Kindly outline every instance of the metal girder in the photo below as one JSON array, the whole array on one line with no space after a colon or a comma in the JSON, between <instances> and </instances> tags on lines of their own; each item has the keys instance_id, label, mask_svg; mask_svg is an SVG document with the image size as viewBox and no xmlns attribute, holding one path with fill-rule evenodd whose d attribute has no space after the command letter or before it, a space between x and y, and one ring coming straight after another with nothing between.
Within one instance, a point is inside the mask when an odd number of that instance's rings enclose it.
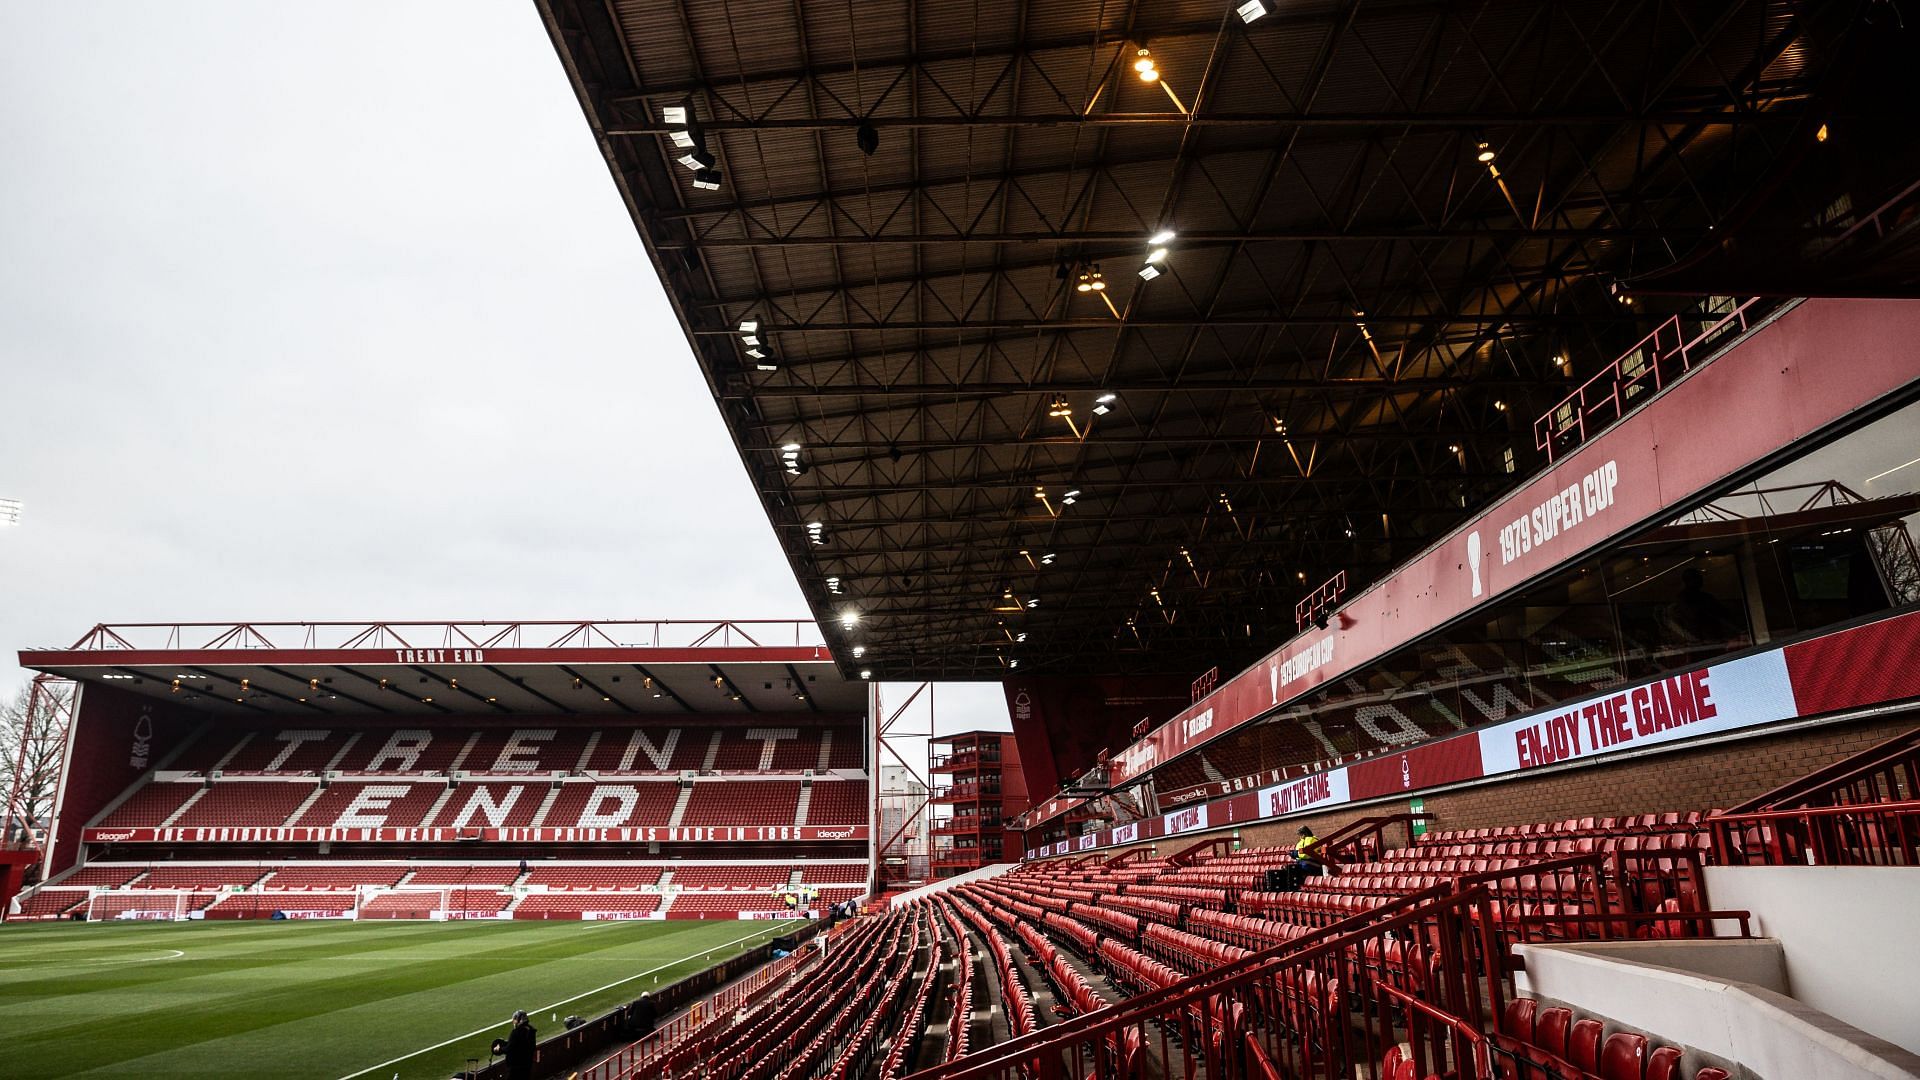
<instances>
[{"instance_id":1,"label":"metal girder","mask_svg":"<svg viewBox=\"0 0 1920 1080\"><path fill-rule=\"evenodd\" d=\"M1183 248L1271 243L1305 243L1473 240L1498 241L1521 239L1588 240L1655 240L1708 235L1707 229L1670 231L1534 226L1441 229L1272 229L1239 233L1200 231L1180 234L1175 241ZM1138 232L1096 231L1030 231L1016 232L832 234L820 235L798 234L733 237L702 236L683 241L664 241L655 246L661 250L705 249L709 250L886 245L971 244L1142 245L1145 238Z\"/></svg>"},{"instance_id":2,"label":"metal girder","mask_svg":"<svg viewBox=\"0 0 1920 1080\"><path fill-rule=\"evenodd\" d=\"M1524 438L1526 433L1506 433L1453 428L1424 430L1361 430L1333 432L1304 432L1284 434L1257 431L1178 434L1117 432L1102 428L1084 439L1071 436L1023 436L1020 432L991 433L972 438L909 440L836 439L815 443L802 443L809 455L832 450L899 450L902 454L972 448L1051 447L1079 448L1088 445L1198 445L1264 443L1307 445L1319 441L1344 442L1427 443L1496 438ZM778 454L783 443L742 445L742 452ZM775 425L784 431L803 425L807 417ZM810 461L810 468L832 462Z\"/></svg>"},{"instance_id":3,"label":"metal girder","mask_svg":"<svg viewBox=\"0 0 1920 1080\"><path fill-rule=\"evenodd\" d=\"M717 118L702 120L698 126L707 132L802 131L849 131L864 121L877 129L1091 128L1142 126L1165 126L1177 128L1248 128L1364 129L1395 133L1418 128L1477 133L1493 128L1512 129L1582 127L1729 127L1768 123L1799 123L1800 117L1792 112L1742 111L1710 107L1697 110L1662 110L1638 112L1566 112L1305 113L1292 112L1184 114L1176 111L1127 113L1037 113L886 116ZM676 129L660 123L613 125L603 133L611 137L665 137Z\"/></svg>"},{"instance_id":4,"label":"metal girder","mask_svg":"<svg viewBox=\"0 0 1920 1080\"><path fill-rule=\"evenodd\" d=\"M1039 380L1028 383L1004 381L861 383L823 382L812 384L776 381L777 375L768 375L765 382L748 375L749 388L723 391L722 400L856 396L924 396L937 399L929 404L944 404L947 395L1010 396L1091 394L1177 393L1184 394L1284 392L1309 392L1317 394L1362 395L1442 392L1469 388L1495 390L1525 390L1564 386L1570 381L1560 374L1530 379L1497 377L1405 378L1377 379L1351 378L1278 378L1151 380L1123 376L1107 382L1093 383L1082 380Z\"/></svg>"},{"instance_id":5,"label":"metal girder","mask_svg":"<svg viewBox=\"0 0 1920 1080\"><path fill-rule=\"evenodd\" d=\"M760 335L792 333L845 333L887 331L951 334L990 330L1036 332L1113 331L1122 329L1303 326L1356 327L1363 322L1368 325L1440 323L1486 325L1531 325L1552 326L1590 324L1616 325L1622 321L1655 325L1671 315L1658 313L1627 313L1620 316L1568 313L1442 311L1400 314L1368 312L1363 320L1351 315L1305 315L1291 314L1170 317L1162 316L1116 319L1109 317L1014 318L939 320L808 321L795 323L761 323ZM733 325L697 328L692 333L705 337L734 337L738 332Z\"/></svg>"}]
</instances>

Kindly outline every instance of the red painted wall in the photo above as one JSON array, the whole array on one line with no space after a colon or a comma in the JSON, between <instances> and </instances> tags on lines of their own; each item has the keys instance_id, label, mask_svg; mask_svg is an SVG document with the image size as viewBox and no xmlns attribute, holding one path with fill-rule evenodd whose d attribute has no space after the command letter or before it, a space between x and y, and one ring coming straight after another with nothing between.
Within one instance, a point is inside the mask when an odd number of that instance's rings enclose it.
<instances>
[{"instance_id":1,"label":"red painted wall","mask_svg":"<svg viewBox=\"0 0 1920 1080\"><path fill-rule=\"evenodd\" d=\"M1118 677L1084 678L1010 678L1003 682L1029 796L1038 799L1059 789L1062 779L1078 775L1092 765L1101 749L1117 752L1132 741L1131 728L1143 718L1168 716L1191 702L1190 681L1174 677Z\"/></svg>"},{"instance_id":2,"label":"red painted wall","mask_svg":"<svg viewBox=\"0 0 1920 1080\"><path fill-rule=\"evenodd\" d=\"M56 809L45 874L50 877L76 863L82 828L107 804L185 742L204 717L159 701L98 684L82 684L78 689L69 735L68 760Z\"/></svg>"}]
</instances>

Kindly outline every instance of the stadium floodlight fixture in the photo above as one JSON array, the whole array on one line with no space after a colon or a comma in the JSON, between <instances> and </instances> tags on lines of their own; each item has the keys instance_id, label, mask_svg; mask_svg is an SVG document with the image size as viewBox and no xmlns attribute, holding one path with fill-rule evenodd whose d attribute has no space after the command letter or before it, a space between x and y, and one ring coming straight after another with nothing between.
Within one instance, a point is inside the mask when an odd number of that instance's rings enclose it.
<instances>
[{"instance_id":1,"label":"stadium floodlight fixture","mask_svg":"<svg viewBox=\"0 0 1920 1080\"><path fill-rule=\"evenodd\" d=\"M716 161L715 157L708 151L703 148L694 148L678 158L677 162L686 168L697 172L712 169Z\"/></svg>"},{"instance_id":2,"label":"stadium floodlight fixture","mask_svg":"<svg viewBox=\"0 0 1920 1080\"><path fill-rule=\"evenodd\" d=\"M857 610L849 608L841 612L839 620L843 629L851 629L859 623L861 616Z\"/></svg>"},{"instance_id":3,"label":"stadium floodlight fixture","mask_svg":"<svg viewBox=\"0 0 1920 1080\"><path fill-rule=\"evenodd\" d=\"M690 111L687 105L683 103L675 105L664 106L661 110L662 123L672 126L683 126L688 124L690 120Z\"/></svg>"},{"instance_id":4,"label":"stadium floodlight fixture","mask_svg":"<svg viewBox=\"0 0 1920 1080\"><path fill-rule=\"evenodd\" d=\"M1235 10L1245 24L1250 24L1267 15L1269 11L1263 0L1245 0L1245 2L1238 5Z\"/></svg>"},{"instance_id":5,"label":"stadium floodlight fixture","mask_svg":"<svg viewBox=\"0 0 1920 1080\"><path fill-rule=\"evenodd\" d=\"M760 326L758 319L744 319L738 324L737 329L740 334L752 334L757 332Z\"/></svg>"},{"instance_id":6,"label":"stadium floodlight fixture","mask_svg":"<svg viewBox=\"0 0 1920 1080\"><path fill-rule=\"evenodd\" d=\"M767 362L762 361L755 364L755 370L760 372L767 373L777 372L779 369L777 365Z\"/></svg>"},{"instance_id":7,"label":"stadium floodlight fixture","mask_svg":"<svg viewBox=\"0 0 1920 1080\"><path fill-rule=\"evenodd\" d=\"M1171 229L1163 229L1150 237L1148 241L1149 245L1154 246L1162 246L1170 242L1176 237L1176 233Z\"/></svg>"},{"instance_id":8,"label":"stadium floodlight fixture","mask_svg":"<svg viewBox=\"0 0 1920 1080\"><path fill-rule=\"evenodd\" d=\"M1146 281L1150 281L1156 279L1162 273L1157 266L1149 264L1142 267L1138 273L1141 278Z\"/></svg>"},{"instance_id":9,"label":"stadium floodlight fixture","mask_svg":"<svg viewBox=\"0 0 1920 1080\"><path fill-rule=\"evenodd\" d=\"M1117 394L1109 392L1103 394L1096 398L1096 403L1101 404L1111 404L1117 400Z\"/></svg>"},{"instance_id":10,"label":"stadium floodlight fixture","mask_svg":"<svg viewBox=\"0 0 1920 1080\"><path fill-rule=\"evenodd\" d=\"M1168 249L1163 246L1159 246L1151 250L1146 257L1147 264L1157 264L1165 260L1168 254Z\"/></svg>"},{"instance_id":11,"label":"stadium floodlight fixture","mask_svg":"<svg viewBox=\"0 0 1920 1080\"><path fill-rule=\"evenodd\" d=\"M722 174L720 170L709 168L702 168L696 172L692 184L694 188L702 190L718 190L721 185Z\"/></svg>"},{"instance_id":12,"label":"stadium floodlight fixture","mask_svg":"<svg viewBox=\"0 0 1920 1080\"><path fill-rule=\"evenodd\" d=\"M859 674L860 678L863 680L870 680L872 676L872 672L871 669L862 669Z\"/></svg>"},{"instance_id":13,"label":"stadium floodlight fixture","mask_svg":"<svg viewBox=\"0 0 1920 1080\"><path fill-rule=\"evenodd\" d=\"M794 442L789 442L781 446L781 450L786 453L792 453L800 451L802 448L801 444Z\"/></svg>"},{"instance_id":14,"label":"stadium floodlight fixture","mask_svg":"<svg viewBox=\"0 0 1920 1080\"><path fill-rule=\"evenodd\" d=\"M760 340L757 335L751 334L742 335L742 343L747 346L751 347L755 347L760 344Z\"/></svg>"},{"instance_id":15,"label":"stadium floodlight fixture","mask_svg":"<svg viewBox=\"0 0 1920 1080\"><path fill-rule=\"evenodd\" d=\"M1155 63L1148 48L1142 46L1137 52L1137 57L1133 67L1141 81L1149 83L1159 80L1160 76Z\"/></svg>"},{"instance_id":16,"label":"stadium floodlight fixture","mask_svg":"<svg viewBox=\"0 0 1920 1080\"><path fill-rule=\"evenodd\" d=\"M692 131L683 129L670 132L668 137L675 147L682 149L690 149L697 146L698 142Z\"/></svg>"},{"instance_id":17,"label":"stadium floodlight fixture","mask_svg":"<svg viewBox=\"0 0 1920 1080\"><path fill-rule=\"evenodd\" d=\"M1485 164L1491 164L1496 158L1495 152L1487 141L1479 141L1476 145L1476 161Z\"/></svg>"},{"instance_id":18,"label":"stadium floodlight fixture","mask_svg":"<svg viewBox=\"0 0 1920 1080\"><path fill-rule=\"evenodd\" d=\"M852 651L853 657L857 659L863 657L866 651L865 646L855 646Z\"/></svg>"},{"instance_id":19,"label":"stadium floodlight fixture","mask_svg":"<svg viewBox=\"0 0 1920 1080\"><path fill-rule=\"evenodd\" d=\"M764 351L757 347L750 347L744 351L748 357L755 359L761 359L765 357Z\"/></svg>"}]
</instances>

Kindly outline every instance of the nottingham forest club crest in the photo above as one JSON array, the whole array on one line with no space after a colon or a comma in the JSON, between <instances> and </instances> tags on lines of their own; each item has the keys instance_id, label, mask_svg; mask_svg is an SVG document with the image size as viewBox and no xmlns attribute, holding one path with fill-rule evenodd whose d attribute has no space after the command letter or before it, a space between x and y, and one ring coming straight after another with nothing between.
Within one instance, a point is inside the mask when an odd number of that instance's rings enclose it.
<instances>
[{"instance_id":1,"label":"nottingham forest club crest","mask_svg":"<svg viewBox=\"0 0 1920 1080\"><path fill-rule=\"evenodd\" d=\"M153 726L150 706L143 706L139 717L134 726L129 758L129 767L144 771L149 765Z\"/></svg>"}]
</instances>

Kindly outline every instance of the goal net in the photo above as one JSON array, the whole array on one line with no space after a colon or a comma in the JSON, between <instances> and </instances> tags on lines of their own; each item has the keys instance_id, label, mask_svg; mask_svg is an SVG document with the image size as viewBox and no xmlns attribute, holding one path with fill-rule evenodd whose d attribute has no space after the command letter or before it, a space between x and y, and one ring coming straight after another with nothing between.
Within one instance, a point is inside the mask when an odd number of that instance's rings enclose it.
<instances>
[{"instance_id":1,"label":"goal net","mask_svg":"<svg viewBox=\"0 0 1920 1080\"><path fill-rule=\"evenodd\" d=\"M218 893L192 890L129 890L95 889L89 897L85 917L88 922L110 920L179 921L202 918L206 907L218 898Z\"/></svg>"}]
</instances>

